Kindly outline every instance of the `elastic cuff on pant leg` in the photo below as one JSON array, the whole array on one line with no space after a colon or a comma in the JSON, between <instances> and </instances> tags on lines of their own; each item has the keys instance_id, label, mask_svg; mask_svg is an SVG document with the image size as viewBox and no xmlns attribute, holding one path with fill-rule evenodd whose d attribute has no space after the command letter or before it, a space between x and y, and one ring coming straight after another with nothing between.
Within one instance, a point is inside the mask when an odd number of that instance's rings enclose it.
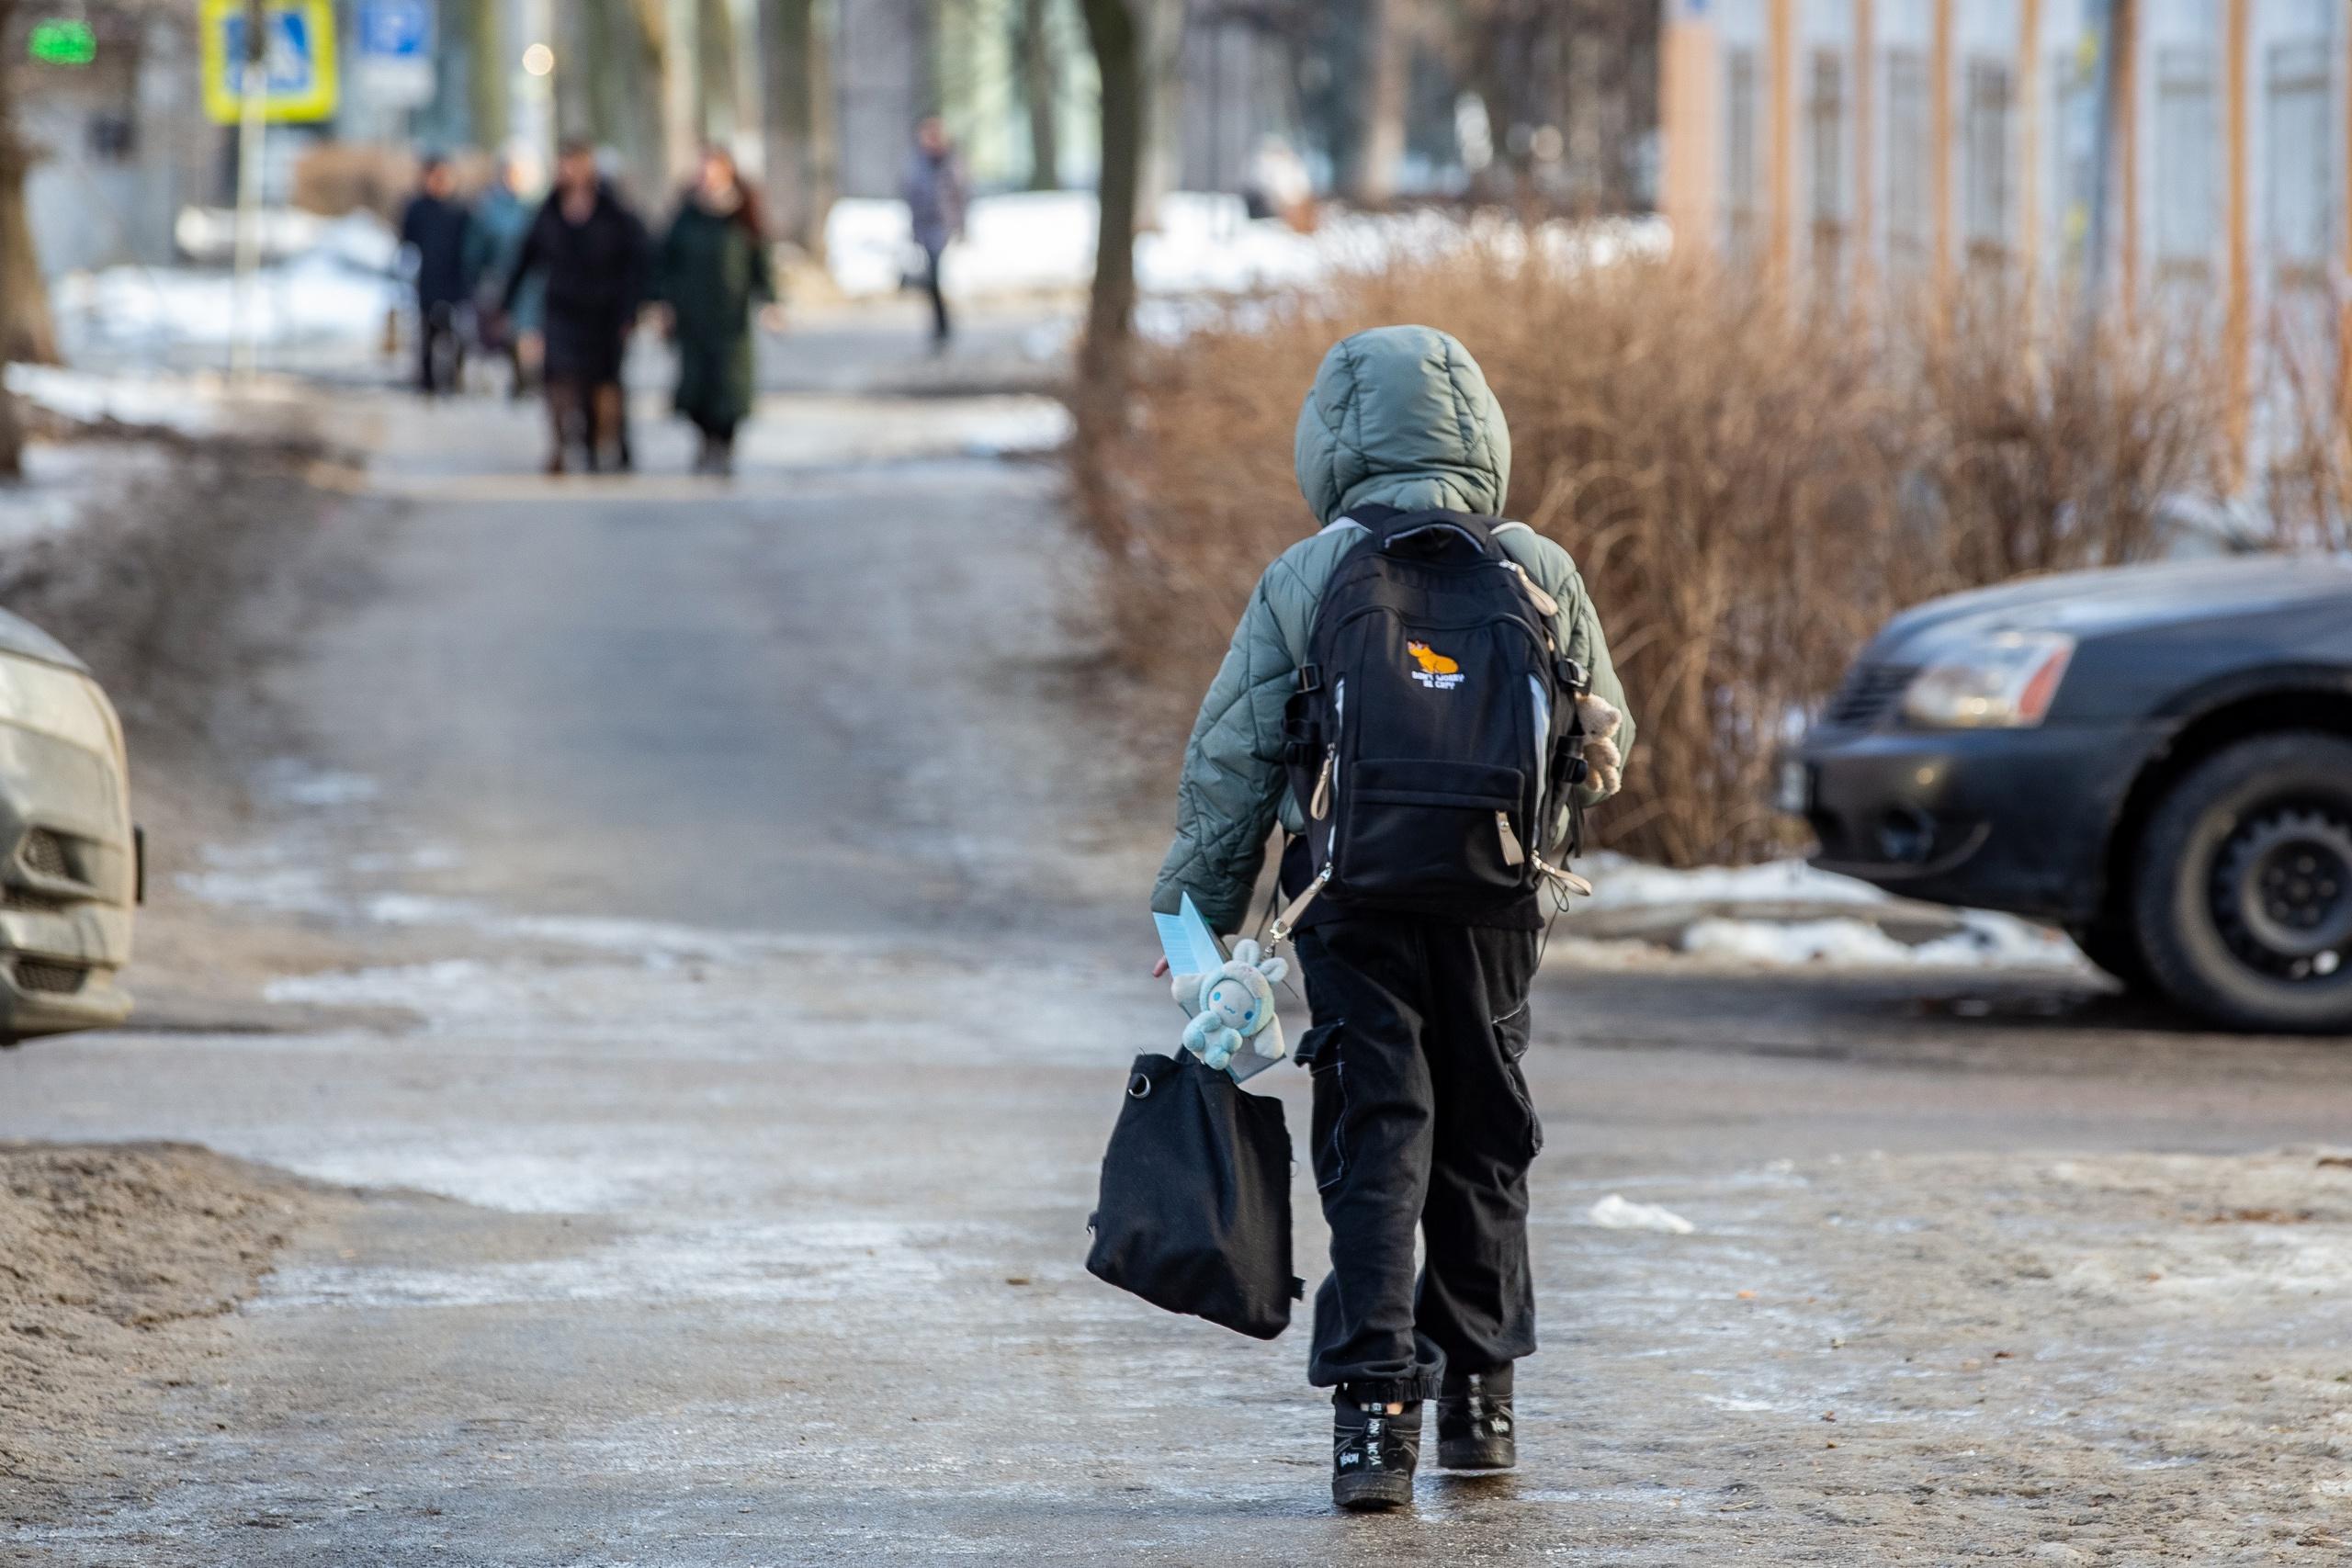
<instances>
[{"instance_id":1,"label":"elastic cuff on pant leg","mask_svg":"<svg viewBox=\"0 0 2352 1568\"><path fill-rule=\"evenodd\" d=\"M1396 1403L1416 1404L1436 1395L1438 1378L1427 1375L1340 1384L1333 1393L1336 1404L1361 1406Z\"/></svg>"}]
</instances>

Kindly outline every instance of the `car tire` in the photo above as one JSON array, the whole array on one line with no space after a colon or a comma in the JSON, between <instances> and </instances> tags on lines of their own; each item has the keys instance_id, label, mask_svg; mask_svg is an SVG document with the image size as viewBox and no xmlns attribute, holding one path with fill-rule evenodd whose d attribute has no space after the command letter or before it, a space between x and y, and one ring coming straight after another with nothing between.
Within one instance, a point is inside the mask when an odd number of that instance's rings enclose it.
<instances>
[{"instance_id":1,"label":"car tire","mask_svg":"<svg viewBox=\"0 0 2352 1568\"><path fill-rule=\"evenodd\" d=\"M2067 927L2067 934L2093 964L2122 986L2128 993L2142 994L2155 989L2139 938L2129 919L2109 913L2089 923Z\"/></svg>"},{"instance_id":2,"label":"car tire","mask_svg":"<svg viewBox=\"0 0 2352 1568\"><path fill-rule=\"evenodd\" d=\"M2352 741L2321 731L2288 731L2239 741L2197 764L2165 794L2150 818L2134 857L2133 919L2149 976L2168 996L2211 1021L2235 1029L2352 1034Z\"/></svg>"}]
</instances>

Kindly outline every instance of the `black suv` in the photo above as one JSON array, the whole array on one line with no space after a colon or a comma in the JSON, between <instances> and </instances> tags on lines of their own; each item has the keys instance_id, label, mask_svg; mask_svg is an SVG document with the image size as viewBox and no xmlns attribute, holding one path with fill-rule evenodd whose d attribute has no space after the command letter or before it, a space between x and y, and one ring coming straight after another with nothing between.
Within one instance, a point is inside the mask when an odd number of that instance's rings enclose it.
<instances>
[{"instance_id":1,"label":"black suv","mask_svg":"<svg viewBox=\"0 0 2352 1568\"><path fill-rule=\"evenodd\" d=\"M2352 557L2235 558L2054 575L1934 601L1899 615L1868 646L1818 723L1781 767L1781 806L1806 817L1820 841L1815 863L1915 898L2013 911L2065 926L2093 961L2131 986L2154 986L2208 1019L2234 1027L2352 1033Z\"/></svg>"}]
</instances>

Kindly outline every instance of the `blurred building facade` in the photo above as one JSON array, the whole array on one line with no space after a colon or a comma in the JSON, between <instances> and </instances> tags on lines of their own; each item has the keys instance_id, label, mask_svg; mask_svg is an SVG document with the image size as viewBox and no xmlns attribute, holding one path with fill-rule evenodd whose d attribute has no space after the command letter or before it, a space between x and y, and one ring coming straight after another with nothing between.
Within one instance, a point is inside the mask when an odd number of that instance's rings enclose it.
<instances>
[{"instance_id":1,"label":"blurred building facade","mask_svg":"<svg viewBox=\"0 0 2352 1568\"><path fill-rule=\"evenodd\" d=\"M2296 368L2329 378L2352 366L2344 281L2352 264L2351 9L2341 0L1666 0L1661 69L1665 162L1660 199L1679 243L1696 243L1840 293L1942 289L1988 277L2019 288L2021 299L2071 303L2095 279L2099 299L2206 340L2229 384L2241 443L2286 355L2305 358Z\"/></svg>"},{"instance_id":2,"label":"blurred building facade","mask_svg":"<svg viewBox=\"0 0 2352 1568\"><path fill-rule=\"evenodd\" d=\"M51 274L124 262L161 263L172 254L174 216L181 205L209 194L218 177L217 147L200 108L191 19L141 7L97 5L85 13L98 43L95 59L82 66L25 64L21 96L22 132L36 154L25 185L28 213L42 269Z\"/></svg>"}]
</instances>

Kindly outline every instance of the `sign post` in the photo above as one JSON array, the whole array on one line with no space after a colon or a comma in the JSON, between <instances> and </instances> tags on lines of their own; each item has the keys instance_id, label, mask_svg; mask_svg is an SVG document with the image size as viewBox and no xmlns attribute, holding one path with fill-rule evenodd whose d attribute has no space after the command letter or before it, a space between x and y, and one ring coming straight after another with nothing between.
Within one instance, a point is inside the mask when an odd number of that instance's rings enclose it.
<instances>
[{"instance_id":1,"label":"sign post","mask_svg":"<svg viewBox=\"0 0 2352 1568\"><path fill-rule=\"evenodd\" d=\"M259 222L266 124L321 120L334 116L338 102L334 0L203 0L200 24L204 101L209 118L238 127L238 183L231 368L240 379L252 376L256 359L253 284L262 248Z\"/></svg>"},{"instance_id":2,"label":"sign post","mask_svg":"<svg viewBox=\"0 0 2352 1568\"><path fill-rule=\"evenodd\" d=\"M240 72L241 94L232 308L231 375L233 380L249 381L256 370L257 344L253 297L254 276L259 259L259 208L267 87L266 41L262 0L244 0L243 51Z\"/></svg>"}]
</instances>

